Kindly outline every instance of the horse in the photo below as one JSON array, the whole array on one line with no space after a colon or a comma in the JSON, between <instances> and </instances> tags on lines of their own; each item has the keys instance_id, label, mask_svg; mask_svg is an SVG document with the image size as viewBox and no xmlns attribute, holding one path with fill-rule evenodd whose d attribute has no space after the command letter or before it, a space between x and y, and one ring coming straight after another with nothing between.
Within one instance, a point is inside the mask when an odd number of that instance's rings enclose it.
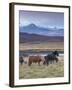
<instances>
[{"instance_id":1,"label":"horse","mask_svg":"<svg viewBox=\"0 0 72 90\"><path fill-rule=\"evenodd\" d=\"M21 56L20 55L19 61L21 65L24 63L23 57Z\"/></svg>"},{"instance_id":2,"label":"horse","mask_svg":"<svg viewBox=\"0 0 72 90\"><path fill-rule=\"evenodd\" d=\"M29 56L28 66L29 65L30 67L32 63L38 63L39 67L40 65L41 60L42 62L41 56Z\"/></svg>"},{"instance_id":3,"label":"horse","mask_svg":"<svg viewBox=\"0 0 72 90\"><path fill-rule=\"evenodd\" d=\"M48 56L43 57L45 58L45 61L43 62L44 66L46 63L48 65L50 63L54 63L55 60L57 64L58 60L57 56L59 56L59 55L58 51L55 51L53 52L52 53L47 55Z\"/></svg>"}]
</instances>

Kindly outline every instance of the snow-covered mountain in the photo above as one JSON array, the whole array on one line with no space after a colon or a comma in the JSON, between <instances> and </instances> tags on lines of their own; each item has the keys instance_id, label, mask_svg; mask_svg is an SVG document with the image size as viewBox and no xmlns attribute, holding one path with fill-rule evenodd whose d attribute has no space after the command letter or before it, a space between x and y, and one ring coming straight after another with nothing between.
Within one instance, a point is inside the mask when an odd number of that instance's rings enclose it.
<instances>
[{"instance_id":1,"label":"snow-covered mountain","mask_svg":"<svg viewBox=\"0 0 72 90\"><path fill-rule=\"evenodd\" d=\"M64 36L64 29L62 28L55 28L57 27L53 28L46 28L38 26L37 26L34 24L30 24L26 26L19 27L19 31L24 33L35 34L47 36Z\"/></svg>"}]
</instances>

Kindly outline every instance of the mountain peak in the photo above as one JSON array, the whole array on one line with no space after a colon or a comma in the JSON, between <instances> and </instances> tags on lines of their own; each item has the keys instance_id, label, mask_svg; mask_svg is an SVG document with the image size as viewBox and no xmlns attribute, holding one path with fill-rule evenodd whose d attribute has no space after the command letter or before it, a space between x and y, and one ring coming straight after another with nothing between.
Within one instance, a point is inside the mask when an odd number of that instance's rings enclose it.
<instances>
[{"instance_id":1,"label":"mountain peak","mask_svg":"<svg viewBox=\"0 0 72 90\"><path fill-rule=\"evenodd\" d=\"M34 24L32 23L27 26L34 27L38 27Z\"/></svg>"}]
</instances>

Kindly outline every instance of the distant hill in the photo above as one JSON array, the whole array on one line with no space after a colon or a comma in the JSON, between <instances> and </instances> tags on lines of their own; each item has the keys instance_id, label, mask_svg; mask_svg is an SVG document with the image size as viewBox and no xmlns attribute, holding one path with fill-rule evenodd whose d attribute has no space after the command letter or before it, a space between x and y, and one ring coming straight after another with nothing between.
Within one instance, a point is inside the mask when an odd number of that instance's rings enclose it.
<instances>
[{"instance_id":1,"label":"distant hill","mask_svg":"<svg viewBox=\"0 0 72 90\"><path fill-rule=\"evenodd\" d=\"M33 43L40 42L63 42L64 41L64 37L62 36L48 36L35 34L31 34L22 32L19 32L19 39L20 43L22 43L33 42L31 43L35 42Z\"/></svg>"},{"instance_id":2,"label":"distant hill","mask_svg":"<svg viewBox=\"0 0 72 90\"><path fill-rule=\"evenodd\" d=\"M30 24L26 26L23 26L19 27L19 31L24 33L35 34L47 36L64 36L64 29L62 28L56 28L58 27L51 28L47 28L38 26L34 24Z\"/></svg>"}]
</instances>

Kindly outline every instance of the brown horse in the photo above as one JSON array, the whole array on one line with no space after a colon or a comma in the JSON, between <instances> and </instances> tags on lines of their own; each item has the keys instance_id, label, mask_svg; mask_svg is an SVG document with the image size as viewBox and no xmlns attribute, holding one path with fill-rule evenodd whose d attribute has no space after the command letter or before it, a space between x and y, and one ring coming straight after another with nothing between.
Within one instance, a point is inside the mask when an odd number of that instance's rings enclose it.
<instances>
[{"instance_id":1,"label":"brown horse","mask_svg":"<svg viewBox=\"0 0 72 90\"><path fill-rule=\"evenodd\" d=\"M29 60L28 64L30 67L32 63L38 63L39 66L41 61L42 61L41 56L29 56Z\"/></svg>"}]
</instances>

